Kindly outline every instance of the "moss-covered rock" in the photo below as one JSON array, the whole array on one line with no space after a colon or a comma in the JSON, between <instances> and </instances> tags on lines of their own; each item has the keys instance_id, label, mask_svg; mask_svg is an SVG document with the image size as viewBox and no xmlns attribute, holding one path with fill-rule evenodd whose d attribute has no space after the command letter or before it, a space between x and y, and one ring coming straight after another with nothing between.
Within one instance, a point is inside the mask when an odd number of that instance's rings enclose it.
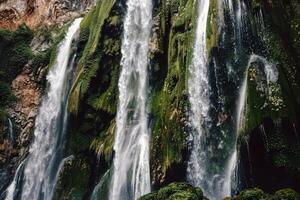
<instances>
[{"instance_id":1,"label":"moss-covered rock","mask_svg":"<svg viewBox=\"0 0 300 200\"><path fill-rule=\"evenodd\" d=\"M299 194L293 190L291 189L282 189L278 191L273 194L268 194L266 193L262 190L258 188L255 188L251 189L247 189L240 192L237 196L230 198L229 197L224 199L225 200L299 200L300 198Z\"/></svg>"},{"instance_id":2,"label":"moss-covered rock","mask_svg":"<svg viewBox=\"0 0 300 200\"><path fill-rule=\"evenodd\" d=\"M92 79L95 77L98 70L101 65L101 62L104 56L107 52L102 51L107 44L108 35L104 33L104 27L105 23L109 25L114 25L114 18L110 15L114 4L115 4L115 0L109 0L107 1L98 1L97 5L89 13L83 20L80 27L81 33L80 37L81 41L86 41L84 49L77 67L75 82L74 82L70 96L69 103L69 111L76 113L80 104L80 102L85 95L89 88L91 84ZM115 49L116 52L120 49Z\"/></svg>"},{"instance_id":3,"label":"moss-covered rock","mask_svg":"<svg viewBox=\"0 0 300 200\"><path fill-rule=\"evenodd\" d=\"M167 1L161 1L159 5L161 9L159 19L160 25L165 32L159 34L160 37L158 46L159 50L152 56L164 58L161 60L153 60L153 65L158 67L156 74L160 74L160 80L153 85L154 90L152 94L151 103L151 114L153 117L153 123L151 149L151 168L153 181L157 183L162 183L165 179L167 171L173 164L182 163L184 157L184 153L187 147L187 139L186 124L187 120L186 116L187 102L187 85L188 67L191 61L192 55L195 26L195 21L197 13L196 5L196 1L192 0L182 1L170 3Z\"/></svg>"},{"instance_id":4,"label":"moss-covered rock","mask_svg":"<svg viewBox=\"0 0 300 200\"><path fill-rule=\"evenodd\" d=\"M140 200L202 200L206 199L203 195L203 194L200 188L195 188L192 186L186 183L172 183L167 186L162 188L156 192L151 193L144 196L139 199Z\"/></svg>"},{"instance_id":5,"label":"moss-covered rock","mask_svg":"<svg viewBox=\"0 0 300 200\"><path fill-rule=\"evenodd\" d=\"M91 176L91 171L90 166L86 158L85 158L81 156L77 156L71 158L65 162L62 169L61 170L54 195L53 199L58 200L67 199L78 200L83 199L87 197L86 190L87 187L88 189L89 180L90 174Z\"/></svg>"},{"instance_id":6,"label":"moss-covered rock","mask_svg":"<svg viewBox=\"0 0 300 200\"><path fill-rule=\"evenodd\" d=\"M260 45L254 45L253 49L259 49L260 54L264 56L275 65L278 72L278 78L277 82L269 85L263 83L261 67L257 63L249 67L248 74L248 80L246 104L245 109L246 111L244 135L241 140L241 162L245 170L245 185L249 187L257 186L268 192L273 192L283 187L289 187L300 190L297 184L300 179L299 172L300 168L299 145L298 138L300 134L298 130L300 118L299 88L300 84L298 77L300 72L299 63L299 47L297 41L299 36L294 34L299 19L300 13L297 9L300 4L295 1L268 1L259 0L251 2L250 8L252 17L256 20L259 12L264 14L260 25L264 22L264 27L255 29L257 32L256 38ZM254 23L257 27L260 24Z\"/></svg>"},{"instance_id":7,"label":"moss-covered rock","mask_svg":"<svg viewBox=\"0 0 300 200\"><path fill-rule=\"evenodd\" d=\"M72 87L68 106L70 114L68 133L65 151L65 155L78 155L85 160L90 170L91 176L86 177L89 185L79 185L78 189L84 191L84 194L91 194L93 188L99 181L104 173L110 166L113 153L113 147L115 127L116 126L115 119L118 95L118 79L120 70L122 27L122 20L125 9L124 4L113 0L107 1L98 1L96 6L85 16L80 25L80 33L77 48L77 68L75 74L75 80ZM67 187L64 192L65 194L73 192L72 187ZM62 184L58 184L58 188L64 187Z\"/></svg>"},{"instance_id":8,"label":"moss-covered rock","mask_svg":"<svg viewBox=\"0 0 300 200\"><path fill-rule=\"evenodd\" d=\"M268 195L265 194L261 189L255 188L256 189L251 189L245 190L239 193L237 197L234 199L239 200L266 200L268 199Z\"/></svg>"},{"instance_id":9,"label":"moss-covered rock","mask_svg":"<svg viewBox=\"0 0 300 200\"><path fill-rule=\"evenodd\" d=\"M289 189L282 189L278 191L273 195L272 200L298 200L300 199L300 195L296 192L294 190L287 188Z\"/></svg>"},{"instance_id":10,"label":"moss-covered rock","mask_svg":"<svg viewBox=\"0 0 300 200\"><path fill-rule=\"evenodd\" d=\"M194 187L186 183L172 183L164 187L163 187L157 191L150 193L139 198L139 200L208 200L203 194L200 188ZM279 190L273 194L267 194L262 190L258 188L253 188L249 189L246 189L240 192L234 197L227 197L222 200L299 200L300 198L299 194L293 190L288 188L289 189L283 189Z\"/></svg>"}]
</instances>

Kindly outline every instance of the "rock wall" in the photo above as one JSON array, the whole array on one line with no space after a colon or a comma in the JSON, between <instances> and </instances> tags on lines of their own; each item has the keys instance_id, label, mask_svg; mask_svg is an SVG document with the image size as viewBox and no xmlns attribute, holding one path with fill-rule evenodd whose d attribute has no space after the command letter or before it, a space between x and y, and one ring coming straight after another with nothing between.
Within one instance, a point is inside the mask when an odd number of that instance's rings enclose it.
<instances>
[{"instance_id":1,"label":"rock wall","mask_svg":"<svg viewBox=\"0 0 300 200\"><path fill-rule=\"evenodd\" d=\"M33 137L34 126L35 120L44 90L46 87L46 76L48 69L53 63L58 45L63 38L67 26L69 21L78 16L92 6L93 1L0 1L0 87L1 100L0 107L0 181L1 185L0 189L0 199L6 186L13 177L13 174L18 165L26 156ZM8 118L12 123L13 138L9 137L9 128ZM35 28L35 31L30 30Z\"/></svg>"},{"instance_id":2,"label":"rock wall","mask_svg":"<svg viewBox=\"0 0 300 200\"><path fill-rule=\"evenodd\" d=\"M88 10L94 4L95 0L0 0L0 28L14 29L22 23L24 23L31 28L35 29L41 26L47 26L64 23L69 20L75 17Z\"/></svg>"},{"instance_id":3,"label":"rock wall","mask_svg":"<svg viewBox=\"0 0 300 200\"><path fill-rule=\"evenodd\" d=\"M207 42L209 58L209 71L212 84L212 116L217 122L217 126L209 139L217 145L221 140L230 143L235 132L234 126L236 101L238 94L237 88L241 82L249 57L253 53L262 55L275 62L279 73L279 84L275 86L280 89L283 102L280 108L264 106L266 95L257 90L256 71L251 68L247 93L247 103L246 128L239 136L239 147L245 186L259 186L271 192L283 187L289 186L297 190L299 179L299 109L299 48L299 4L295 1L243 0L248 10L243 30L241 59L236 60L234 28L228 13L221 20L223 24L218 24L219 1L212 0L209 15ZM70 120L66 145L65 156L73 155L63 168L59 178L54 199L73 197L88 198L94 187L109 168L114 154L113 149L121 54L122 24L126 6L124 0L103 0L87 13L82 21L77 51L75 80L69 99ZM186 163L188 156L188 123L186 114L188 109L187 84L188 67L191 61L196 15L196 0L159 0L154 2L154 17L150 43L150 73L151 92L149 98L150 121L152 134L150 160L151 158L151 176L154 189L173 181L183 181L186 177ZM48 64L51 65L49 49L55 46L47 34L36 32L31 45L32 51L22 62L9 82L16 99L8 110L19 133L15 147L6 137L1 137L0 146L0 164L5 164L12 158L12 169L21 158L26 155L28 145L31 141L34 122L41 96ZM48 32L51 25L60 25L86 11L95 1L47 0L0 0L0 28L14 29L23 22L33 29L43 26L47 27L44 32ZM256 17L261 10L264 14L266 27L263 32L256 32ZM221 154L216 147L213 151L213 158L225 163L229 151L225 149ZM6 50L2 44L0 54ZM280 179L271 177L279 173ZM218 169L217 165L211 166L212 170ZM225 34L219 37L222 30ZM284 21L278 16L284 16ZM278 96L271 97L276 100ZM0 55L5 58L5 54Z\"/></svg>"}]
</instances>

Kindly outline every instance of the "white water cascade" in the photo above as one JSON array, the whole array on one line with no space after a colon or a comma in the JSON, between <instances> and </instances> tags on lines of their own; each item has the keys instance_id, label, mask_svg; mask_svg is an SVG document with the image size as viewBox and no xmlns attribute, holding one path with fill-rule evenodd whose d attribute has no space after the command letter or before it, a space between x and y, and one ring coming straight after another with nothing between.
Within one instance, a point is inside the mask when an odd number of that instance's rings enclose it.
<instances>
[{"instance_id":1,"label":"white water cascade","mask_svg":"<svg viewBox=\"0 0 300 200\"><path fill-rule=\"evenodd\" d=\"M236 129L235 127L236 133L236 140L234 145L233 150L227 164L225 174L225 183L224 188L226 192L224 193L228 196L230 196L232 192L232 190L237 190L238 188L238 180L237 173L238 161L237 140L238 135L239 131L242 127L241 127L244 121L244 107L246 99L247 82L248 72L248 68L250 64L251 58L250 59L250 60L246 70L246 73L243 79L243 82L239 91L238 101L237 101L236 122Z\"/></svg>"},{"instance_id":2,"label":"white water cascade","mask_svg":"<svg viewBox=\"0 0 300 200\"><path fill-rule=\"evenodd\" d=\"M205 164L206 156L206 151L204 151L203 138L207 131L204 126L205 126L205 121L209 120L208 114L210 101L209 96L208 69L206 43L206 34L207 22L210 0L202 0L198 2L198 13L197 26L194 47L192 62L189 68L188 90L189 94L189 100L191 107L190 120L191 126L193 130L190 136L190 141L192 141L191 153L190 158L188 162L187 173L187 179L192 185L200 187L204 190L204 194L210 196L208 191L210 188L206 183L210 180L207 180L205 176L206 172Z\"/></svg>"},{"instance_id":3,"label":"white water cascade","mask_svg":"<svg viewBox=\"0 0 300 200\"><path fill-rule=\"evenodd\" d=\"M109 198L112 200L130 200L135 199L151 191L150 190L149 149L150 132L148 129L148 114L147 105L148 83L148 49L151 26L152 26L152 0L127 0L127 11L124 23L124 34L122 44L122 58L121 63L122 69L119 80L119 102L116 121L117 127L115 138L114 149L115 153Z\"/></svg>"},{"instance_id":4,"label":"white water cascade","mask_svg":"<svg viewBox=\"0 0 300 200\"><path fill-rule=\"evenodd\" d=\"M55 63L48 72L47 79L49 86L48 91L45 97L44 97L35 122L34 140L30 147L28 156L25 163L23 163L18 167L24 165L24 175L21 186L23 188L18 188L19 191L16 191L15 181L20 173L18 169L14 179L14 180L8 190L6 200L11 200L16 198L15 193L21 192L19 199L25 200L52 199L55 182L59 168L59 164L62 159L63 137L66 126L66 105L68 93L67 79L68 75L68 64L70 59L72 41L78 32L81 19L80 17L72 23L67 32L64 39L61 43L57 53L57 57Z\"/></svg>"},{"instance_id":5,"label":"white water cascade","mask_svg":"<svg viewBox=\"0 0 300 200\"><path fill-rule=\"evenodd\" d=\"M23 170L25 162L26 162L26 159L24 159L19 165L17 169L16 170L14 178L12 182L8 188L7 189L6 200L13 200L14 198L15 191L18 183L20 180L21 174Z\"/></svg>"}]
</instances>

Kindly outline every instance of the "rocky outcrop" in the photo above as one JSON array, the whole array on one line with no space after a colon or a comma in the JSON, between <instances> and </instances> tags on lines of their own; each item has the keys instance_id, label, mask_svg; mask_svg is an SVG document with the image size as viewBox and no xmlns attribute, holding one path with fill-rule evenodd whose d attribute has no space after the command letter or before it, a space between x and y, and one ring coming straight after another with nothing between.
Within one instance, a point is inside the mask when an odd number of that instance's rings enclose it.
<instances>
[{"instance_id":1,"label":"rocky outcrop","mask_svg":"<svg viewBox=\"0 0 300 200\"><path fill-rule=\"evenodd\" d=\"M24 23L31 28L35 28L44 25L49 26L55 24L62 24L67 21L77 16L78 16L89 8L94 4L95 0L0 0L0 28L15 29L19 24Z\"/></svg>"},{"instance_id":2,"label":"rocky outcrop","mask_svg":"<svg viewBox=\"0 0 300 200\"><path fill-rule=\"evenodd\" d=\"M41 89L39 84L37 83L39 79L39 75L35 76L31 72L29 65L26 65L23 72L19 75L13 81L11 86L13 92L17 99L15 103L11 107L9 110L9 114L10 114L19 130L21 130L18 140L18 143L22 146L27 146L30 141L34 124L34 120L37 113L38 106L40 102L41 96ZM40 71L43 73L43 70Z\"/></svg>"},{"instance_id":3,"label":"rocky outcrop","mask_svg":"<svg viewBox=\"0 0 300 200\"><path fill-rule=\"evenodd\" d=\"M16 144L18 146L26 147L29 144L34 124L34 119L37 113L37 109L40 101L40 96L41 94L40 89L36 82L30 76L28 70L25 70L22 74L18 75L16 79L12 83L12 89L13 93L16 97L16 101L9 107L8 111L10 118L15 126L13 129L16 130L20 130L19 138L18 136ZM3 157L1 157L2 163L5 163L7 159L9 159L12 155L17 156L18 149L13 149L14 138L13 140L6 140L0 145L0 149L5 149L6 152ZM12 154L12 152L13 151L16 153ZM22 151L19 153L22 155Z\"/></svg>"},{"instance_id":4,"label":"rocky outcrop","mask_svg":"<svg viewBox=\"0 0 300 200\"><path fill-rule=\"evenodd\" d=\"M185 200L206 200L207 198L203 196L203 192L200 188L196 188L186 183L172 183L167 186L160 189L159 191L151 193L140 198L139 200L166 200L164 199L173 200L180 200L178 199Z\"/></svg>"},{"instance_id":5,"label":"rocky outcrop","mask_svg":"<svg viewBox=\"0 0 300 200\"><path fill-rule=\"evenodd\" d=\"M208 200L203 194L200 188L196 188L186 183L172 183L160 189L159 191L153 192L142 197L138 200L166 200L164 199L173 200ZM241 191L239 194L232 198L228 197L222 200L300 200L300 195L292 189L282 189L277 191L273 194L266 194L263 190L256 188Z\"/></svg>"}]
</instances>

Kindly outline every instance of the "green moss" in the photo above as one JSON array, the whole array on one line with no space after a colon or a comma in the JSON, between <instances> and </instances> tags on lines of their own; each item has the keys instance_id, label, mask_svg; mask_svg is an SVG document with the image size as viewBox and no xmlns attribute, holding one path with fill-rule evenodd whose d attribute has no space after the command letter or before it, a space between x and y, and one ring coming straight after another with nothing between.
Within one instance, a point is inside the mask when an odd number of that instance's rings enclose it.
<instances>
[{"instance_id":1,"label":"green moss","mask_svg":"<svg viewBox=\"0 0 300 200\"><path fill-rule=\"evenodd\" d=\"M250 67L248 70L247 87L246 108L246 118L245 127L243 131L246 132L259 125L262 121L264 117L268 116L269 112L268 108L264 106L264 105L266 101L266 94L260 91L256 91L257 85L257 73L259 69L256 67Z\"/></svg>"},{"instance_id":2,"label":"green moss","mask_svg":"<svg viewBox=\"0 0 300 200\"><path fill-rule=\"evenodd\" d=\"M163 82L157 83L156 89L153 93L151 100L151 112L154 117L154 123L152 132L151 153L151 168L154 179L159 181L163 181L167 169L174 163L178 163L182 161L182 154L187 144L187 134L185 130L186 124L186 120L185 111L187 107L187 90L186 86L188 69L192 56L192 49L194 38L194 31L196 15L196 8L195 10L196 1L192 0L184 1L180 1L179 6L170 8L167 7L174 4L165 4L165 11L177 13L171 18L171 28L170 30L168 44L160 44L161 51L167 56L167 73L164 80L159 80ZM158 63L158 71L166 69L165 63ZM169 16L165 12L161 17ZM165 45L169 45L166 51L164 48ZM168 19L160 19L165 23ZM171 10L178 7L178 10Z\"/></svg>"},{"instance_id":3,"label":"green moss","mask_svg":"<svg viewBox=\"0 0 300 200\"><path fill-rule=\"evenodd\" d=\"M93 186L101 175L109 166L113 152L113 147L115 128L116 124L115 121L118 93L118 81L120 69L122 25L123 8L122 4L113 3L116 1L98 1L97 5L87 14L81 22L79 40L77 46L77 56L79 59L76 71L74 84L73 84L69 100L69 110L71 111L68 136L68 141L66 147L66 153L75 155L79 154L89 159L97 157L102 162L98 162L100 166L95 166L94 163L89 163L91 169L100 168L94 177L88 177L90 184L89 186L81 186L86 190Z\"/></svg>"},{"instance_id":4,"label":"green moss","mask_svg":"<svg viewBox=\"0 0 300 200\"><path fill-rule=\"evenodd\" d=\"M99 42L101 38L101 34L105 20L108 18L112 8L115 2L114 0L109 0L107 1L99 1L96 6L84 19L81 24L81 30L83 30L80 38L85 39L89 34L88 40L83 51L81 58L77 67L76 78L71 91L69 102L69 111L76 113L81 99L83 98L87 91L90 85L92 78L95 77L97 71L100 66L100 62L103 52L96 49L99 47ZM89 31L86 30L89 29Z\"/></svg>"},{"instance_id":5,"label":"green moss","mask_svg":"<svg viewBox=\"0 0 300 200\"><path fill-rule=\"evenodd\" d=\"M109 127L105 132L104 134L103 134L99 137L94 139L91 144L90 148L98 154L104 156L108 161L111 156L113 152L113 148L114 136L116 125L115 121L113 121Z\"/></svg>"},{"instance_id":6,"label":"green moss","mask_svg":"<svg viewBox=\"0 0 300 200\"><path fill-rule=\"evenodd\" d=\"M110 64L112 65L110 76L109 78L108 75L104 76L102 81L104 84L104 82L108 84L108 88L102 93L99 95L91 95L88 99L88 103L93 109L98 110L103 110L108 113L112 114L116 113L116 108L118 92L118 84L117 86L118 80L119 70L119 66L114 66L114 64ZM116 55L118 53L114 52L112 55ZM109 64L108 62L107 65Z\"/></svg>"},{"instance_id":7,"label":"green moss","mask_svg":"<svg viewBox=\"0 0 300 200\"><path fill-rule=\"evenodd\" d=\"M10 90L10 85L8 83L0 81L0 107L4 107L10 102L16 99L15 98L15 97L12 93L11 88Z\"/></svg>"},{"instance_id":8,"label":"green moss","mask_svg":"<svg viewBox=\"0 0 300 200\"><path fill-rule=\"evenodd\" d=\"M0 30L0 70L1 80L4 80L8 82L12 81L21 71L24 66L33 56L29 45L33 37L33 32L29 28L24 25L20 25L17 30L12 32L7 30Z\"/></svg>"},{"instance_id":9,"label":"green moss","mask_svg":"<svg viewBox=\"0 0 300 200\"><path fill-rule=\"evenodd\" d=\"M186 183L172 183L167 186L163 188L156 192L151 193L140 198L139 200L200 200L204 199L201 189L192 187L192 186Z\"/></svg>"},{"instance_id":10,"label":"green moss","mask_svg":"<svg viewBox=\"0 0 300 200\"><path fill-rule=\"evenodd\" d=\"M196 188L186 183L172 183L162 188L157 191L153 192L142 197L138 200L208 200L203 194L200 188ZM266 193L262 190L258 188L247 189L243 190L237 195L233 197L227 197L222 200L299 200L300 197L298 193L291 189L285 189L279 190L272 195Z\"/></svg>"},{"instance_id":11,"label":"green moss","mask_svg":"<svg viewBox=\"0 0 300 200\"><path fill-rule=\"evenodd\" d=\"M83 152L87 149L89 149L90 144L92 140L92 137L88 134L87 133L85 134L81 132L75 132L69 137L68 142L68 154L76 154L82 152Z\"/></svg>"},{"instance_id":12,"label":"green moss","mask_svg":"<svg viewBox=\"0 0 300 200\"><path fill-rule=\"evenodd\" d=\"M91 171L89 167L88 161L83 158L79 156L76 156L76 157L70 160L65 162L60 174L57 184L53 199L58 200L66 199L70 199L77 200L84 199L86 191L87 185L88 187L89 182L88 182Z\"/></svg>"},{"instance_id":13,"label":"green moss","mask_svg":"<svg viewBox=\"0 0 300 200\"><path fill-rule=\"evenodd\" d=\"M218 1L216 0L212 0L211 2L210 0L210 5L209 10L207 22L207 42L207 52L210 54L212 47L213 47L217 45L218 37Z\"/></svg>"},{"instance_id":14,"label":"green moss","mask_svg":"<svg viewBox=\"0 0 300 200\"><path fill-rule=\"evenodd\" d=\"M259 126L266 117L269 117L275 120L281 117L285 117L287 115L286 102L284 102L283 94L281 88L280 81L267 83L266 78L264 71L264 63L253 63L249 68L247 74L247 87L245 107L245 117L246 121L242 125L240 132L242 132L246 134L255 127ZM265 88L260 88L263 86Z\"/></svg>"},{"instance_id":15,"label":"green moss","mask_svg":"<svg viewBox=\"0 0 300 200\"><path fill-rule=\"evenodd\" d=\"M237 197L234 199L239 200L265 200L269 199L267 195L260 189L256 188L252 189L245 190L239 193Z\"/></svg>"},{"instance_id":16,"label":"green moss","mask_svg":"<svg viewBox=\"0 0 300 200\"><path fill-rule=\"evenodd\" d=\"M264 193L261 189L255 188L253 189L247 189L240 192L236 197L230 198L225 198L229 200L231 199L234 200L299 200L300 198L299 194L293 190L291 189L285 189L279 190L272 195Z\"/></svg>"},{"instance_id":17,"label":"green moss","mask_svg":"<svg viewBox=\"0 0 300 200\"><path fill-rule=\"evenodd\" d=\"M259 0L252 0L252 10L255 14L258 9L263 9L265 26L263 31L258 32L257 40L261 42L260 46L255 48L278 68L278 82L269 84L268 93L257 90L260 83L257 78L260 72L257 66L251 66L248 71L248 81L246 105L246 117L245 126L243 132L245 135L259 132L263 134L264 146L266 153L265 157L268 157L271 166L277 168L284 169L287 173L294 174L298 174L300 167L300 159L299 155L300 149L295 141L291 140L290 134L296 134L292 129L282 130L297 123L297 118L300 102L299 93L300 95L299 74L299 54L297 40L299 36L295 35L294 31L298 29L296 26L300 13L295 6L295 1L273 1L266 5ZM245 139L250 138L246 135Z\"/></svg>"},{"instance_id":18,"label":"green moss","mask_svg":"<svg viewBox=\"0 0 300 200\"><path fill-rule=\"evenodd\" d=\"M10 85L12 81L22 70L25 65L33 56L30 47L30 43L33 37L33 33L26 25L20 25L16 31L12 31L4 30L0 29L0 90L0 120L3 121L6 116L6 113L4 107L6 106L15 99L10 88Z\"/></svg>"},{"instance_id":19,"label":"green moss","mask_svg":"<svg viewBox=\"0 0 300 200\"><path fill-rule=\"evenodd\" d=\"M272 199L273 200L298 200L300 199L300 195L298 193L291 189L284 189L277 191L274 195Z\"/></svg>"}]
</instances>

